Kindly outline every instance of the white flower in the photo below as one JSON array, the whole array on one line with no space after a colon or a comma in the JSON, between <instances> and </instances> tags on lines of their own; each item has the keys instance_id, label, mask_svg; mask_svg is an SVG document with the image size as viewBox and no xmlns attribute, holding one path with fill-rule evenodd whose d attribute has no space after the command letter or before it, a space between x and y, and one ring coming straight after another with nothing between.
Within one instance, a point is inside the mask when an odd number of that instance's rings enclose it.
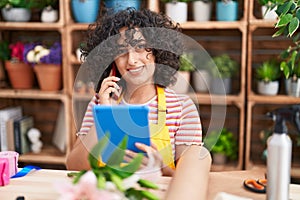
<instances>
[{"instance_id":1,"label":"white flower","mask_svg":"<svg viewBox=\"0 0 300 200\"><path fill-rule=\"evenodd\" d=\"M26 56L26 60L27 58L28 62L35 63L39 63L41 58L50 54L50 50L46 48L41 45L36 45L34 49L29 51Z\"/></svg>"}]
</instances>

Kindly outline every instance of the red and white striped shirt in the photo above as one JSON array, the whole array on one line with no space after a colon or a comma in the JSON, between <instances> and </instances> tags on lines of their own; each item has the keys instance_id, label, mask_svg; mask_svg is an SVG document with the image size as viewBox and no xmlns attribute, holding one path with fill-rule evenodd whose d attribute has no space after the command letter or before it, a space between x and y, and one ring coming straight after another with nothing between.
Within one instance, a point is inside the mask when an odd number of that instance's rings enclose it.
<instances>
[{"instance_id":1,"label":"red and white striped shirt","mask_svg":"<svg viewBox=\"0 0 300 200\"><path fill-rule=\"evenodd\" d=\"M196 144L198 145L202 145L202 128L200 119L198 111L194 103L189 96L180 94L176 94L171 90L165 87L166 105L167 109L166 118L166 124L169 130L170 139L172 145L173 155L175 155L175 145L185 144L188 145ZM87 134L91 126L93 126L94 122L92 111L92 107L98 104L98 97L99 96L95 95L88 105L82 124L79 134ZM157 116L158 118L157 109L158 105L157 96L156 96L144 105L148 105L150 110L149 115L149 122L152 123L157 124ZM127 104L122 98L121 104Z\"/></svg>"}]
</instances>

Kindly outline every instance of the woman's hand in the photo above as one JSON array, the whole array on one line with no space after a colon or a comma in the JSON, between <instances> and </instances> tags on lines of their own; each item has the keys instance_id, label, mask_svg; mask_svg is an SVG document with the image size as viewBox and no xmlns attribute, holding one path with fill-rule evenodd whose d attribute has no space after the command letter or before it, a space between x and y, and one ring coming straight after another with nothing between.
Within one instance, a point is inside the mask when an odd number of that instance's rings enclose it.
<instances>
[{"instance_id":1,"label":"woman's hand","mask_svg":"<svg viewBox=\"0 0 300 200\"><path fill-rule=\"evenodd\" d=\"M121 79L119 78L114 76L110 76L106 78L105 78L102 83L98 95L99 93L99 103L105 105L116 103L121 93L121 87L116 83ZM111 95L112 94L114 95Z\"/></svg>"},{"instance_id":2,"label":"woman's hand","mask_svg":"<svg viewBox=\"0 0 300 200\"><path fill-rule=\"evenodd\" d=\"M142 169L149 167L153 169L161 169L163 166L163 160L159 152L154 145L148 146L144 144L140 143L135 143L136 147L147 154L147 156L144 156L142 161L141 168ZM123 159L127 162L129 162L138 154L134 152L129 150L126 150L125 158Z\"/></svg>"},{"instance_id":3,"label":"woman's hand","mask_svg":"<svg viewBox=\"0 0 300 200\"><path fill-rule=\"evenodd\" d=\"M142 160L141 169L138 171L143 174L151 174L155 177L163 175L166 176L172 176L174 172L174 170L169 167L164 165L162 157L160 153L157 149L155 145L152 143L150 147L144 144L140 143L135 143L136 147L141 150L147 153L147 158L145 155ZM126 153L124 159L127 162L129 162L138 154L134 152L126 149ZM153 175L154 172L155 175Z\"/></svg>"}]
</instances>

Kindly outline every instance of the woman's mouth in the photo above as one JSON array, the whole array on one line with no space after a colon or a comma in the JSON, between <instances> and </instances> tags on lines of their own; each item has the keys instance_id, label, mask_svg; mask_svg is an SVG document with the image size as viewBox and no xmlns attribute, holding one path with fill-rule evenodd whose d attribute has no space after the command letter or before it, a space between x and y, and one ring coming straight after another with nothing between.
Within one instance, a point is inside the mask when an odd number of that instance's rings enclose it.
<instances>
[{"instance_id":1,"label":"woman's mouth","mask_svg":"<svg viewBox=\"0 0 300 200\"><path fill-rule=\"evenodd\" d=\"M139 67L128 69L129 72L133 74L135 74L139 73L143 70L143 66L142 66L140 67Z\"/></svg>"}]
</instances>

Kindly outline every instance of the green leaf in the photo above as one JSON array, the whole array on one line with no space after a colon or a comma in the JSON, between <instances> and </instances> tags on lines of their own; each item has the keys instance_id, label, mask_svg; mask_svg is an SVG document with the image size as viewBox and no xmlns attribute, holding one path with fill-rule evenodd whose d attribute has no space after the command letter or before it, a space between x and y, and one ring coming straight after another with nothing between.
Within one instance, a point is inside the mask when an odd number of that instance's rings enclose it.
<instances>
[{"instance_id":1,"label":"green leaf","mask_svg":"<svg viewBox=\"0 0 300 200\"><path fill-rule=\"evenodd\" d=\"M149 188L154 189L159 189L159 187L154 183L148 180L142 179L141 178L138 182L141 187Z\"/></svg>"},{"instance_id":2,"label":"green leaf","mask_svg":"<svg viewBox=\"0 0 300 200\"><path fill-rule=\"evenodd\" d=\"M111 155L108 161L107 160L107 165L115 165L119 166L122 162L124 158L126 147L127 147L128 137L126 134L120 143L119 142L117 149L116 147L114 151Z\"/></svg>"},{"instance_id":3,"label":"green leaf","mask_svg":"<svg viewBox=\"0 0 300 200\"><path fill-rule=\"evenodd\" d=\"M97 187L101 189L104 189L106 185L106 179L104 174L99 170L97 176Z\"/></svg>"},{"instance_id":4,"label":"green leaf","mask_svg":"<svg viewBox=\"0 0 300 200\"><path fill-rule=\"evenodd\" d=\"M287 59L289 55L289 51L287 49L283 51L282 51L280 55L281 58L283 59Z\"/></svg>"},{"instance_id":5,"label":"green leaf","mask_svg":"<svg viewBox=\"0 0 300 200\"><path fill-rule=\"evenodd\" d=\"M289 25L289 36L291 37L295 32L298 28L299 26L299 19L296 17L294 17L291 21Z\"/></svg>"},{"instance_id":6,"label":"green leaf","mask_svg":"<svg viewBox=\"0 0 300 200\"><path fill-rule=\"evenodd\" d=\"M90 153L88 157L89 161L90 164L92 168L98 168L99 166L98 158L99 158L103 150L104 150L108 143L110 136L109 132L108 134L107 132L104 137L102 137L98 143L94 146Z\"/></svg>"},{"instance_id":7,"label":"green leaf","mask_svg":"<svg viewBox=\"0 0 300 200\"><path fill-rule=\"evenodd\" d=\"M124 187L122 178L120 177L112 171L109 171L110 176L111 180L116 186L118 189L119 190L123 192L125 191L125 187Z\"/></svg>"},{"instance_id":8,"label":"green leaf","mask_svg":"<svg viewBox=\"0 0 300 200\"><path fill-rule=\"evenodd\" d=\"M298 41L300 37L300 33L296 33L298 34L294 35L293 42L296 43L298 42L296 41Z\"/></svg>"},{"instance_id":9,"label":"green leaf","mask_svg":"<svg viewBox=\"0 0 300 200\"><path fill-rule=\"evenodd\" d=\"M160 200L160 198L154 194L149 191L145 190L141 190L140 192L142 195L143 196L149 200Z\"/></svg>"},{"instance_id":10,"label":"green leaf","mask_svg":"<svg viewBox=\"0 0 300 200\"><path fill-rule=\"evenodd\" d=\"M287 14L285 15L284 15L281 17L280 18L276 25L275 24L275 28L286 26L291 21L293 17L292 14Z\"/></svg>"},{"instance_id":11,"label":"green leaf","mask_svg":"<svg viewBox=\"0 0 300 200\"><path fill-rule=\"evenodd\" d=\"M145 156L141 153L138 153L136 157L128 164L120 168L124 171L129 172L131 172L129 173L137 171L139 168L142 162L143 156Z\"/></svg>"},{"instance_id":12,"label":"green leaf","mask_svg":"<svg viewBox=\"0 0 300 200\"><path fill-rule=\"evenodd\" d=\"M283 4L279 6L281 11L282 16L283 15L287 14L293 4L293 2L291 1L287 1L289 2L286 2Z\"/></svg>"},{"instance_id":13,"label":"green leaf","mask_svg":"<svg viewBox=\"0 0 300 200\"><path fill-rule=\"evenodd\" d=\"M281 61L280 67L281 71L283 71L285 78L288 79L290 75L290 71L288 66L286 62L284 60L282 63Z\"/></svg>"},{"instance_id":14,"label":"green leaf","mask_svg":"<svg viewBox=\"0 0 300 200\"><path fill-rule=\"evenodd\" d=\"M71 175L76 177L73 179L73 182L74 184L78 183L78 182L80 179L82 175L86 173L86 170L83 170L75 174L73 174Z\"/></svg>"},{"instance_id":15,"label":"green leaf","mask_svg":"<svg viewBox=\"0 0 300 200\"><path fill-rule=\"evenodd\" d=\"M300 21L300 8L298 8L295 13L295 15ZM299 2L300 2L300 1L299 0Z\"/></svg>"},{"instance_id":16,"label":"green leaf","mask_svg":"<svg viewBox=\"0 0 300 200\"><path fill-rule=\"evenodd\" d=\"M284 31L286 27L282 26L284 27L280 27L278 31L273 34L272 37L277 37L281 35L282 35L282 34Z\"/></svg>"},{"instance_id":17,"label":"green leaf","mask_svg":"<svg viewBox=\"0 0 300 200\"><path fill-rule=\"evenodd\" d=\"M111 170L116 174L123 179L128 177L132 175L134 173L132 172L125 171L120 168L115 167L111 167L111 169L109 170Z\"/></svg>"}]
</instances>

